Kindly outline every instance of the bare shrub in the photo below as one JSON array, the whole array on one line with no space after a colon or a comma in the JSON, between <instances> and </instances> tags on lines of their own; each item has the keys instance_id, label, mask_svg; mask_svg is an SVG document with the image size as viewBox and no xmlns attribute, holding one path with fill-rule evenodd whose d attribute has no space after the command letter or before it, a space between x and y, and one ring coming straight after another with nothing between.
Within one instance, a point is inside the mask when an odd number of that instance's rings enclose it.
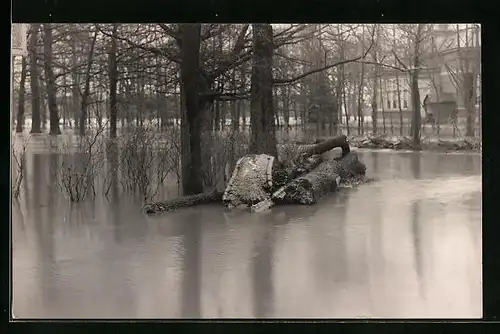
<instances>
[{"instance_id":1,"label":"bare shrub","mask_svg":"<svg viewBox=\"0 0 500 334\"><path fill-rule=\"evenodd\" d=\"M16 148L15 141L13 141L12 146L12 194L13 198L17 198L20 196L21 186L23 184L25 172L26 164L26 153L29 141L31 137L29 135L22 143L19 150Z\"/></svg>"},{"instance_id":2,"label":"bare shrub","mask_svg":"<svg viewBox=\"0 0 500 334\"><path fill-rule=\"evenodd\" d=\"M171 144L170 149L170 154L166 154L167 160L171 168L171 170L175 175L176 179L176 183L178 195L180 194L181 185L181 156L182 152L181 145L180 131L177 131L174 127L172 132L169 133L170 141Z\"/></svg>"},{"instance_id":3,"label":"bare shrub","mask_svg":"<svg viewBox=\"0 0 500 334\"><path fill-rule=\"evenodd\" d=\"M299 137L297 134L292 135L288 133L282 137L281 143L278 146L278 158L285 166L289 166L293 164L292 160L300 154L301 145L297 144Z\"/></svg>"},{"instance_id":4,"label":"bare shrub","mask_svg":"<svg viewBox=\"0 0 500 334\"><path fill-rule=\"evenodd\" d=\"M137 127L131 128L127 134L122 136L120 144L121 148L121 156L119 166L121 174L120 182L124 190L131 192L138 192L142 197L145 202L155 197L170 172L174 170L173 162L177 161L172 156L173 151L176 151L176 146L169 133L158 132L154 127L145 126L147 127Z\"/></svg>"},{"instance_id":5,"label":"bare shrub","mask_svg":"<svg viewBox=\"0 0 500 334\"><path fill-rule=\"evenodd\" d=\"M222 184L225 188L237 160L248 153L249 141L249 137L245 133L234 131L225 131L223 132L217 132L209 134L210 138L202 142L203 161L202 176L206 188L216 187Z\"/></svg>"},{"instance_id":6,"label":"bare shrub","mask_svg":"<svg viewBox=\"0 0 500 334\"><path fill-rule=\"evenodd\" d=\"M104 164L105 140L103 133L104 127L97 129L89 129L86 136L79 137L75 153L73 148L67 144L63 148L64 156L55 173L58 187L62 192L66 194L71 202L79 202L85 199L87 195L91 192L94 197L97 193L96 188L96 179Z\"/></svg>"}]
</instances>

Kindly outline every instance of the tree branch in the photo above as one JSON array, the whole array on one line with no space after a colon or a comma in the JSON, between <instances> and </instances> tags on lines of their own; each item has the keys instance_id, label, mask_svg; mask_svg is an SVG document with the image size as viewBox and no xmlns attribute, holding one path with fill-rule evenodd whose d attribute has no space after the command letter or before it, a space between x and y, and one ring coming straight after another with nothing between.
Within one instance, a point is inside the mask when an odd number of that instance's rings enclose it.
<instances>
[{"instance_id":1,"label":"tree branch","mask_svg":"<svg viewBox=\"0 0 500 334\"><path fill-rule=\"evenodd\" d=\"M337 62L320 68L309 71L295 77L288 79L273 79L273 85L285 85L293 83L310 75L344 64L353 62L357 62L359 60L363 59L367 56L374 44L374 35L372 31L372 37L370 45L366 51L360 56L354 58Z\"/></svg>"},{"instance_id":2,"label":"tree branch","mask_svg":"<svg viewBox=\"0 0 500 334\"><path fill-rule=\"evenodd\" d=\"M135 48L138 48L145 51L150 52L156 55L164 56L171 61L176 63L180 63L180 59L174 55L171 49L173 43L169 43L166 47L162 48L153 47L139 44L136 43L127 38L116 35L114 37L112 33L107 32L100 27L99 24L96 24L97 29L103 34L109 37L113 37L117 39L125 42L129 45Z\"/></svg>"},{"instance_id":3,"label":"tree branch","mask_svg":"<svg viewBox=\"0 0 500 334\"><path fill-rule=\"evenodd\" d=\"M380 62L370 61L363 61L359 60L354 62L359 63L373 65L377 65L397 70L403 72L407 72L411 71L409 69L405 69L398 67L386 64Z\"/></svg>"},{"instance_id":4,"label":"tree branch","mask_svg":"<svg viewBox=\"0 0 500 334\"><path fill-rule=\"evenodd\" d=\"M238 35L236 42L233 49L227 59L222 61L211 73L208 73L207 78L209 82L213 82L219 76L231 68L236 66L240 64L242 59L250 58L248 54L252 55L251 54L251 50L243 54L240 54L245 44L245 37L247 32L250 25L249 24L245 24Z\"/></svg>"},{"instance_id":5,"label":"tree branch","mask_svg":"<svg viewBox=\"0 0 500 334\"><path fill-rule=\"evenodd\" d=\"M400 65L405 69L409 69L408 68L401 60L398 56L394 49L393 48L392 52L395 57L395 58Z\"/></svg>"},{"instance_id":6,"label":"tree branch","mask_svg":"<svg viewBox=\"0 0 500 334\"><path fill-rule=\"evenodd\" d=\"M158 23L158 24L163 30L168 35L176 40L180 39L180 35L179 31L169 27L167 24L163 23Z\"/></svg>"}]
</instances>

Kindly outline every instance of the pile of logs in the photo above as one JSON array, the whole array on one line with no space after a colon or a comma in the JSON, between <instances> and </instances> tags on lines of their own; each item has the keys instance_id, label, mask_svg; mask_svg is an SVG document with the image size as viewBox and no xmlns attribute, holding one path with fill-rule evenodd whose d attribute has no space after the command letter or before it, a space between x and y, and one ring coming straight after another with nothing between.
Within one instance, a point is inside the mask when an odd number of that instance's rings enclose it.
<instances>
[{"instance_id":1,"label":"pile of logs","mask_svg":"<svg viewBox=\"0 0 500 334\"><path fill-rule=\"evenodd\" d=\"M251 207L252 211L256 212L265 210L277 204L314 204L321 197L337 189L340 183L364 178L366 167L359 161L356 153L350 150L346 136L342 135L313 145L303 146L298 154L288 166L284 166L279 160L271 156L263 154L249 154L239 159L229 182L223 194L215 191L207 194L200 194L182 197L170 201L147 204L143 207L143 211L148 214L159 213L198 204L222 201L227 208L244 207ZM336 158L325 157L324 153L338 147L342 149L341 155Z\"/></svg>"}]
</instances>

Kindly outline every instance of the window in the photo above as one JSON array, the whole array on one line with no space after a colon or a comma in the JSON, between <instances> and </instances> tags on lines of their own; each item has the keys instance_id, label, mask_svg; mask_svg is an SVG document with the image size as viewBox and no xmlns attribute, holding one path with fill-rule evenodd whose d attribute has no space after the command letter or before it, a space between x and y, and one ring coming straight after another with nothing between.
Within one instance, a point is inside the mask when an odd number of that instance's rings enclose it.
<instances>
[{"instance_id":1,"label":"window","mask_svg":"<svg viewBox=\"0 0 500 334\"><path fill-rule=\"evenodd\" d=\"M387 97L387 108L390 109L391 107L390 95L388 92Z\"/></svg>"},{"instance_id":2,"label":"window","mask_svg":"<svg viewBox=\"0 0 500 334\"><path fill-rule=\"evenodd\" d=\"M399 97L397 93L397 90L394 90L393 93L394 98L393 99L392 104L392 108L395 109L398 107L398 101Z\"/></svg>"},{"instance_id":3,"label":"window","mask_svg":"<svg viewBox=\"0 0 500 334\"><path fill-rule=\"evenodd\" d=\"M403 92L403 106L406 110L408 107L408 91L406 88Z\"/></svg>"}]
</instances>

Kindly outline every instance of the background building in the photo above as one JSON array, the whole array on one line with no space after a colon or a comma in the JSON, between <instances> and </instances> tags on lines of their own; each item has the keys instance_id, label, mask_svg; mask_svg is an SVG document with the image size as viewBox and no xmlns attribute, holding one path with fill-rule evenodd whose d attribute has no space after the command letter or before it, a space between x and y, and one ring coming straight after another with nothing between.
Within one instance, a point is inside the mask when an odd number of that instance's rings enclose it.
<instances>
[{"instance_id":1,"label":"background building","mask_svg":"<svg viewBox=\"0 0 500 334\"><path fill-rule=\"evenodd\" d=\"M440 123L447 122L451 112L456 112L460 120L465 116L464 94L467 76L471 76L473 80L474 98L476 110L480 112L481 91L480 54L481 43L480 38L480 26L476 24L435 24L430 27L428 36L424 39L421 56L422 62L419 80L420 98L422 104L425 97L429 96L429 112L436 110L441 110ZM386 115L399 118L399 112L403 113L404 118L411 118L411 101L410 78L407 73L388 68L384 68L381 72L381 88L377 100L379 109L384 109ZM453 108L437 108L442 105L449 105ZM425 112L422 107L423 117Z\"/></svg>"}]
</instances>

